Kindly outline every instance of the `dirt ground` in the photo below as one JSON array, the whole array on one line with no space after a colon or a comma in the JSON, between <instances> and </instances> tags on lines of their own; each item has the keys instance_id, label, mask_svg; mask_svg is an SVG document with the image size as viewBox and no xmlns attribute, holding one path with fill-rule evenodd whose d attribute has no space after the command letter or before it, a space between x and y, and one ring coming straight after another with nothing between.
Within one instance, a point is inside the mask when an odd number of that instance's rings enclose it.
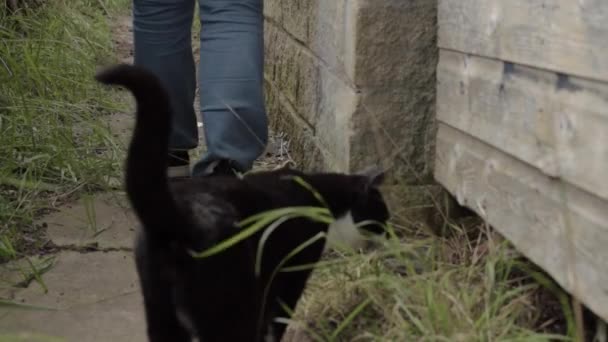
<instances>
[{"instance_id":1,"label":"dirt ground","mask_svg":"<svg viewBox=\"0 0 608 342\"><path fill-rule=\"evenodd\" d=\"M0 265L0 299L35 307L31 309L0 306L0 331L3 339L8 333L20 341L48 341L47 336L67 341L102 341L129 342L146 341L142 301L137 280L132 253L132 246L137 222L122 191L83 196L76 201L62 204L57 211L41 217L35 225L46 229L45 237L52 248L43 253ZM291 162L288 141L284 135L272 133L266 152L255 164L255 169L266 170L277 168ZM115 18L113 29L113 39L119 62L132 63L132 33L130 16ZM126 144L130 136L133 122L131 113L115 113L108 118L113 133L121 143ZM199 127L203 143L202 127Z\"/></svg>"}]
</instances>

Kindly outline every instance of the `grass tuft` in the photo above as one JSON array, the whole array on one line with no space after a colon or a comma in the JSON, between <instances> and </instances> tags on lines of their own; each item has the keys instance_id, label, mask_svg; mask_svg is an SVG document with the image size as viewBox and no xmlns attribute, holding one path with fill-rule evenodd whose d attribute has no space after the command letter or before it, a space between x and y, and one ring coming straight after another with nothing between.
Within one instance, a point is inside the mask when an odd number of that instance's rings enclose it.
<instances>
[{"instance_id":1,"label":"grass tuft","mask_svg":"<svg viewBox=\"0 0 608 342\"><path fill-rule=\"evenodd\" d=\"M373 250L362 253L335 254L327 257L329 261L339 259L343 261L319 263L292 320L313 341L568 341L572 340L571 335L542 332L543 316L534 300L535 294L544 289L539 282L540 275L529 268L522 268L522 259L507 242L497 242L489 235L474 244L465 236L445 238L420 234L416 237L400 238L397 233Z\"/></svg>"}]
</instances>

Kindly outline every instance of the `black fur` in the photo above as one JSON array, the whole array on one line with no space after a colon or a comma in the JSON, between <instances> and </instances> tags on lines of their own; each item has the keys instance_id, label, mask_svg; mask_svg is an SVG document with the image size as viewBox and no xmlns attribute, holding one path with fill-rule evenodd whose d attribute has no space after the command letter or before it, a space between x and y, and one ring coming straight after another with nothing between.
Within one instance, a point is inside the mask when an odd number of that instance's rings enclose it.
<instances>
[{"instance_id":1,"label":"black fur","mask_svg":"<svg viewBox=\"0 0 608 342\"><path fill-rule=\"evenodd\" d=\"M348 175L329 173L307 174L287 168L272 172L251 173L242 178L232 177L189 178L169 182L167 177L169 124L171 113L168 96L158 79L149 72L137 66L119 65L99 73L96 77L102 83L125 86L134 95L137 105L136 123L127 158L126 187L130 201L143 227L136 242L136 263L144 298L148 333L150 341L190 341L195 335L205 342L235 341L244 342L264 341L265 336L273 335L276 342L280 341L285 328L283 324L273 323L274 318L287 315L279 306L279 299L292 309L297 304L311 271L279 273L272 283L262 312L264 290L274 269L287 254L318 233L327 231L328 225L301 218L290 220L274 231L265 244L260 278L255 276L254 269L257 246L262 233L258 233L220 253L203 259L194 259L187 251L202 251L239 232L236 223L252 215L273 209L292 206L319 206L319 201L312 193L293 180L292 176L300 176L321 194L335 218L350 213L356 222L371 220L385 222L390 214L378 189L384 174ZM325 242L321 240L296 255L286 266L316 263L320 259ZM180 319L180 315L189 318L192 330ZM371 225L369 230L375 233L382 231Z\"/></svg>"}]
</instances>

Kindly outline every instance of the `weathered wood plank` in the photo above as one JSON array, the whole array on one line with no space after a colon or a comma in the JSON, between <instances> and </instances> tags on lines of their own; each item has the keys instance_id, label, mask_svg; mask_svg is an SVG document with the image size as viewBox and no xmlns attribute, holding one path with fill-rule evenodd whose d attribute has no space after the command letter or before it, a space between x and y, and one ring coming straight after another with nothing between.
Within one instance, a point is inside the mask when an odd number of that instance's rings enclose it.
<instances>
[{"instance_id":1,"label":"weathered wood plank","mask_svg":"<svg viewBox=\"0 0 608 342\"><path fill-rule=\"evenodd\" d=\"M553 73L541 70L450 51L441 51L438 69L437 108L438 119L528 163L550 176L563 178L568 182L608 200L608 183L605 178L608 173L608 84Z\"/></svg>"},{"instance_id":2,"label":"weathered wood plank","mask_svg":"<svg viewBox=\"0 0 608 342\"><path fill-rule=\"evenodd\" d=\"M444 186L463 204L474 210L507 238L527 257L542 267L558 281L561 285L604 319L608 319L608 235L608 203L590 194L544 175L534 168L509 156L474 138L445 124L440 124L438 135L435 177Z\"/></svg>"},{"instance_id":3,"label":"weathered wood plank","mask_svg":"<svg viewBox=\"0 0 608 342\"><path fill-rule=\"evenodd\" d=\"M608 1L602 0L575 1L571 0L439 0L439 47L529 65L569 74L595 79L608 80L608 17Z\"/></svg>"}]
</instances>

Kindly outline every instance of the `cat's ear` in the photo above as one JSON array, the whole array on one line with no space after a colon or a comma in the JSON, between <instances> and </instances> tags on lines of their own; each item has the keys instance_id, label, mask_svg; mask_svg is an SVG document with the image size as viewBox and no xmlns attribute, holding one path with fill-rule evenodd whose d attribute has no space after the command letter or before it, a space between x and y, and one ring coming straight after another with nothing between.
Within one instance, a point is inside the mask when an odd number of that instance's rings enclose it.
<instances>
[{"instance_id":1,"label":"cat's ear","mask_svg":"<svg viewBox=\"0 0 608 342\"><path fill-rule=\"evenodd\" d=\"M357 173L356 175L365 176L366 180L366 185L365 183L366 188L376 188L380 186L384 182L386 173L385 170L377 166L371 166Z\"/></svg>"}]
</instances>

